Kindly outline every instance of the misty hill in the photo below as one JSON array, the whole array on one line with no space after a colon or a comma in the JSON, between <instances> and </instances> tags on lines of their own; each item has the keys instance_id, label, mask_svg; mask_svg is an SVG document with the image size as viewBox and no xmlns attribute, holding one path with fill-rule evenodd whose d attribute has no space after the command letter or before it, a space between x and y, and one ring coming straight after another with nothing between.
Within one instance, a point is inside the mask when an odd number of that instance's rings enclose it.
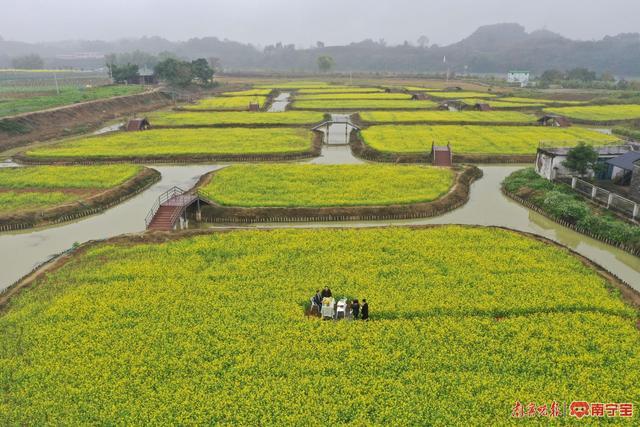
<instances>
[{"instance_id":1,"label":"misty hill","mask_svg":"<svg viewBox=\"0 0 640 427\"><path fill-rule=\"evenodd\" d=\"M479 28L467 38L447 46L416 47L410 44L389 47L384 41L366 40L348 45L298 49L291 45L278 44L259 49L251 45L212 37L196 38L181 42L174 42L158 37L148 37L110 42L100 41L68 41L32 44L0 40L0 66L10 66L12 57L33 53L41 54L48 66L100 67L104 62L100 55L111 53L124 53L138 50L156 55L162 52L170 52L186 59L193 59L198 57L219 58L224 70L243 71L315 71L317 56L330 54L336 62L336 71L415 73L445 72L448 67L455 72L490 73L504 73L511 69L528 69L537 74L547 69L565 69L584 67L599 72L607 71L624 77L640 75L640 33L608 36L598 41L575 41L546 30L528 32L519 24L497 24Z\"/></svg>"}]
</instances>

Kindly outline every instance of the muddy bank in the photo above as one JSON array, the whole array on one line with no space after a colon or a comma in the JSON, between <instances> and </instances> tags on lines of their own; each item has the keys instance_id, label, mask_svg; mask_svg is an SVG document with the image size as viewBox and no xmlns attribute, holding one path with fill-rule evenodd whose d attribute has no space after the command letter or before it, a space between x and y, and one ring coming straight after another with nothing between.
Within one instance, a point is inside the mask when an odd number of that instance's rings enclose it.
<instances>
[{"instance_id":1,"label":"muddy bank","mask_svg":"<svg viewBox=\"0 0 640 427\"><path fill-rule=\"evenodd\" d=\"M423 153L393 153L381 152L365 144L359 132L352 132L351 139L351 145L354 156L366 160L379 162L398 163L432 163L431 151L426 151ZM526 155L509 155L493 154L489 155L477 154L457 154L454 147L453 152L453 163L460 163L489 164L506 164L511 163L524 164L536 162L536 154Z\"/></svg>"},{"instance_id":2,"label":"muddy bank","mask_svg":"<svg viewBox=\"0 0 640 427\"><path fill-rule=\"evenodd\" d=\"M469 198L470 185L482 176L482 171L474 166L464 166L456 168L456 180L449 192L441 198L431 202L402 205L374 206L291 208L287 207L264 207L250 208L221 206L212 201L210 206L203 206L201 222L216 223L243 223L276 222L350 221L358 221L426 218L444 214L465 204ZM215 172L204 175L192 191L196 191L215 177Z\"/></svg>"},{"instance_id":3,"label":"muddy bank","mask_svg":"<svg viewBox=\"0 0 640 427\"><path fill-rule=\"evenodd\" d=\"M33 158L21 153L13 157L15 161L22 164L35 165L49 164L60 165L87 165L127 163L140 164L189 164L225 162L264 162L300 160L318 157L321 152L323 133L318 131L314 131L312 141L308 150L297 152L241 154L196 154L182 155L178 154L150 156L128 156L124 155L115 157L84 158L80 157Z\"/></svg>"},{"instance_id":4,"label":"muddy bank","mask_svg":"<svg viewBox=\"0 0 640 427\"><path fill-rule=\"evenodd\" d=\"M30 211L17 214L6 214L0 216L0 231L19 230L69 221L101 212L143 191L161 179L160 173L154 169L144 168L141 173L120 185L76 202L41 210Z\"/></svg>"},{"instance_id":5,"label":"muddy bank","mask_svg":"<svg viewBox=\"0 0 640 427\"><path fill-rule=\"evenodd\" d=\"M122 116L145 112L168 106L173 102L169 96L158 91L139 94L92 101L41 111L6 117L0 119L0 152L37 141L63 137L75 134L83 133L102 125L106 121L115 119Z\"/></svg>"}]
</instances>

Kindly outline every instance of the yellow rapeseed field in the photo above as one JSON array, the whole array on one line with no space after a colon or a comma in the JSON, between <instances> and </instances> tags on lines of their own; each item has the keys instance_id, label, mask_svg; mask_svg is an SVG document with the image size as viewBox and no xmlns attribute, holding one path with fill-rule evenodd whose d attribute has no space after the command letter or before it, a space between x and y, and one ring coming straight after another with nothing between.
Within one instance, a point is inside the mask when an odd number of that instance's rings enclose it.
<instances>
[{"instance_id":1,"label":"yellow rapeseed field","mask_svg":"<svg viewBox=\"0 0 640 427\"><path fill-rule=\"evenodd\" d=\"M640 335L636 327L637 314L608 289L604 279L565 250L506 230L449 226L430 229L390 228L385 229L236 231L181 239L160 244L100 244L77 256L57 271L51 272L16 297L0 315L0 424L5 425L215 425L510 425L513 402L638 402L640 398ZM318 289L328 285L335 295L369 300L370 321L322 321L304 316L303 306Z\"/></svg>"}]
</instances>

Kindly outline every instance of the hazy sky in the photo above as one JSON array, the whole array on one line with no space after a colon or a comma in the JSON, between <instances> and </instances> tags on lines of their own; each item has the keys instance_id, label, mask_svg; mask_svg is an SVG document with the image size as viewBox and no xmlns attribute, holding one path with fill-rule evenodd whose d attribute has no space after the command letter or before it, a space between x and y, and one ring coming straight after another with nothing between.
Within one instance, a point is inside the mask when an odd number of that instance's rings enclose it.
<instances>
[{"instance_id":1,"label":"hazy sky","mask_svg":"<svg viewBox=\"0 0 640 427\"><path fill-rule=\"evenodd\" d=\"M264 45L280 41L306 46L321 40L329 44L338 44L370 38L383 38L392 44L406 40L414 41L422 34L428 35L432 43L446 44L460 40L481 25L503 22L519 22L529 30L546 28L571 38L594 39L623 32L640 32L640 0L366 0L0 0L0 36L7 40L42 41L69 39L102 39L109 40L147 35L157 35L173 40L184 40L192 37L213 36Z\"/></svg>"}]
</instances>

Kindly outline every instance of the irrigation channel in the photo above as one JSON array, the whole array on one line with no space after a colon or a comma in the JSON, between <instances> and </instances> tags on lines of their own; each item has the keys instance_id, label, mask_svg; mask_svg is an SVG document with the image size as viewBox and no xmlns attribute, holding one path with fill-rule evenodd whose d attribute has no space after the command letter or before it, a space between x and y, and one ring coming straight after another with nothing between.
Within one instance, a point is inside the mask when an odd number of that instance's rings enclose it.
<instances>
[{"instance_id":1,"label":"irrigation channel","mask_svg":"<svg viewBox=\"0 0 640 427\"><path fill-rule=\"evenodd\" d=\"M247 226L198 225L194 227L259 229L263 228L275 228L368 227L390 225L459 224L501 226L532 233L546 237L572 249L604 267L638 290L640 290L640 258L563 227L541 215L527 209L503 195L500 190L502 179L524 166L512 165L481 165L484 177L472 185L469 203L460 208L440 217L412 220L357 222L287 223L251 225ZM72 247L74 243L103 239L123 234L144 232L145 226L144 218L159 195L175 185L184 189L191 188L204 173L226 166L220 165L154 166L162 175L162 180L141 194L101 214L57 226L21 232L0 234L0 259L2 263L0 270L0 291L13 284L39 264ZM322 155L310 163L335 164L362 162L353 157L348 145L331 144L323 146ZM337 135L344 132L344 123L333 124Z\"/></svg>"}]
</instances>

